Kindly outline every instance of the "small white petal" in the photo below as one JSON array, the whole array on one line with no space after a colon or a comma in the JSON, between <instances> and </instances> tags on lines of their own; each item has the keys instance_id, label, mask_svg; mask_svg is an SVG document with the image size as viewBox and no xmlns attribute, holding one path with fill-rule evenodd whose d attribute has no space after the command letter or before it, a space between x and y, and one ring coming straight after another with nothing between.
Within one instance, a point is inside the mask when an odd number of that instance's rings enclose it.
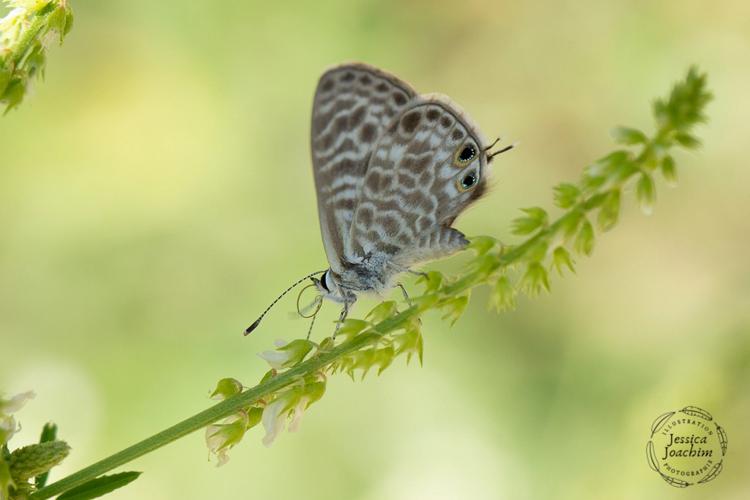
<instances>
[{"instance_id":1,"label":"small white petal","mask_svg":"<svg viewBox=\"0 0 750 500\"><path fill-rule=\"evenodd\" d=\"M29 399L33 399L35 397L35 393L32 391L26 391L28 392L21 393L15 396L1 404L0 405L0 411L7 413L12 413L16 412L22 408Z\"/></svg>"},{"instance_id":2,"label":"small white petal","mask_svg":"<svg viewBox=\"0 0 750 500\"><path fill-rule=\"evenodd\" d=\"M292 412L292 417L288 427L289 432L296 432L299 428L303 414L306 408L309 398L303 395L295 406Z\"/></svg>"},{"instance_id":3,"label":"small white petal","mask_svg":"<svg viewBox=\"0 0 750 500\"><path fill-rule=\"evenodd\" d=\"M257 355L266 361L272 368L277 369L281 369L286 362L290 360L291 353L284 351L265 351Z\"/></svg>"},{"instance_id":4,"label":"small white petal","mask_svg":"<svg viewBox=\"0 0 750 500\"><path fill-rule=\"evenodd\" d=\"M278 434L283 431L286 418L285 412L283 411L287 404L286 398L282 397L275 400L264 409L262 417L262 424L266 432L266 434L262 441L265 447L269 447L273 442Z\"/></svg>"}]
</instances>

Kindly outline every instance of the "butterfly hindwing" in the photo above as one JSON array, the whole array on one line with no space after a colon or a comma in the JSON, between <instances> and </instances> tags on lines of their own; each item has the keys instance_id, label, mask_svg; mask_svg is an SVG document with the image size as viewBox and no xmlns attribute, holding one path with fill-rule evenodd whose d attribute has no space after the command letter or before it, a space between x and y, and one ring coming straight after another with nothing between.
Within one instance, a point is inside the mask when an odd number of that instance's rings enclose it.
<instances>
[{"instance_id":1,"label":"butterfly hindwing","mask_svg":"<svg viewBox=\"0 0 750 500\"><path fill-rule=\"evenodd\" d=\"M324 73L319 80L314 99L311 130L311 150L322 238L330 266L335 272L342 272L342 258L351 253L349 234L357 201L357 194L363 181L371 153L376 142L387 126L415 97L416 93L408 84L385 72L364 64L345 64L331 69Z\"/></svg>"},{"instance_id":2,"label":"butterfly hindwing","mask_svg":"<svg viewBox=\"0 0 750 500\"><path fill-rule=\"evenodd\" d=\"M363 256L380 254L388 256L387 261L399 268L405 269L417 263L447 255L466 247L467 241L463 234L450 227L456 217L474 201L480 197L486 186L487 160L484 150L484 139L468 117L445 96L430 95L417 98L392 122L380 137L370 157L354 216L349 245L355 255Z\"/></svg>"}]
</instances>

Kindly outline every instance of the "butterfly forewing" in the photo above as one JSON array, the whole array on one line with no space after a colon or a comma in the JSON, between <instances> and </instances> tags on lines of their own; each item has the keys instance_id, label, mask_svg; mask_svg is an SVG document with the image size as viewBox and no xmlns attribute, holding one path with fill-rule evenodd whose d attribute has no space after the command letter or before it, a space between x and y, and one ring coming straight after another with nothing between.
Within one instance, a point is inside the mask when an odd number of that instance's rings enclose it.
<instances>
[{"instance_id":1,"label":"butterfly forewing","mask_svg":"<svg viewBox=\"0 0 750 500\"><path fill-rule=\"evenodd\" d=\"M456 217L481 195L486 185L486 156L483 151L484 140L469 118L448 97L434 96L419 96L395 118L380 137L370 157L355 213L348 246L355 255L386 255L386 261L403 270L414 264L450 254L465 247L467 241L463 234L450 227Z\"/></svg>"},{"instance_id":2,"label":"butterfly forewing","mask_svg":"<svg viewBox=\"0 0 750 500\"><path fill-rule=\"evenodd\" d=\"M374 145L385 129L416 96L415 91L407 84L390 74L363 64L345 64L327 71L321 76L315 93L311 131L311 150L322 238L330 266L337 274L342 271L344 255L352 255L350 232L358 195Z\"/></svg>"}]
</instances>

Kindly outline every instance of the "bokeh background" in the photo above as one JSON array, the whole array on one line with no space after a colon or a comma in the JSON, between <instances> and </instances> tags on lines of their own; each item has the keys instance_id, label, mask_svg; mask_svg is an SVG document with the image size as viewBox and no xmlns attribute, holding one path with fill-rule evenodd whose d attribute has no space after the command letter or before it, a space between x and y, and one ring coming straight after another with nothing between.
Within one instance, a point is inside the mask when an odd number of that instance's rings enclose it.
<instances>
[{"instance_id":1,"label":"bokeh background","mask_svg":"<svg viewBox=\"0 0 750 500\"><path fill-rule=\"evenodd\" d=\"M750 120L750 5L745 1L528 2L428 1L209 2L112 0L106 2L74 1L75 27L62 48L51 48L46 80L20 108L0 120L0 387L6 394L33 388L38 395L19 415L24 428L14 444L33 443L44 420L55 419L74 451L55 475L60 477L209 406L208 392L220 377L231 376L253 385L267 368L255 354L281 339L303 336L308 324L294 317L294 299L285 300L249 339L239 333L279 291L303 274L326 266L319 233L308 148L309 115L316 78L328 65L359 59L395 72L422 91L439 91L454 97L490 136L500 135L522 146L494 163L494 191L456 224L469 235L488 234L511 240L508 223L522 206L550 205L552 185L576 178L583 167L612 148L608 130L619 123L651 129L650 103L695 63L708 72L716 100L709 106L710 123L698 130L706 145L699 152L679 155L679 188L660 187L655 215L643 216L629 197L619 226L598 240L593 258L579 260L578 274L554 280L552 293L534 300L522 299L516 312L497 315L486 310L486 292L476 292L467 313L452 330L436 316L426 318L425 366L397 364L381 376L355 383L342 376L331 379L326 396L307 413L298 434L283 434L271 448L261 446L262 429L251 431L222 469L209 462L201 432L126 466L147 473L111 498L425 499L749 498L750 494L750 309L748 124ZM685 404L705 407L729 432L729 450L723 473L712 484L682 490L669 487L647 467L644 450L653 418ZM319 338L338 310L330 303L314 334ZM457 267L456 260L431 265L446 272Z\"/></svg>"}]
</instances>

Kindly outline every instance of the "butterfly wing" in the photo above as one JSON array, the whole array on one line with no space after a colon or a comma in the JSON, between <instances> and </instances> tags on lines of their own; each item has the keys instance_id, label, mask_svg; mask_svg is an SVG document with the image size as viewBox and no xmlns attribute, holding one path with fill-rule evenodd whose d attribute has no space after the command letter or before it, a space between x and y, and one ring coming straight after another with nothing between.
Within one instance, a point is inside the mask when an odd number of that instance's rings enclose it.
<instances>
[{"instance_id":1,"label":"butterfly wing","mask_svg":"<svg viewBox=\"0 0 750 500\"><path fill-rule=\"evenodd\" d=\"M350 233L358 192L365 176L369 158L375 143L387 126L410 102L417 94L411 87L394 76L365 64L345 64L328 70L321 76L315 93L311 131L311 150L322 238L329 263L334 272L341 273L343 255L351 255Z\"/></svg>"},{"instance_id":2,"label":"butterfly wing","mask_svg":"<svg viewBox=\"0 0 750 500\"><path fill-rule=\"evenodd\" d=\"M450 227L457 216L482 195L486 187L487 159L484 149L485 140L469 117L455 104L446 97L426 94L412 101L381 135L370 157L355 213L349 244L355 254L360 256L375 255L403 270L415 264L448 255L465 247L468 242L462 233Z\"/></svg>"}]
</instances>

